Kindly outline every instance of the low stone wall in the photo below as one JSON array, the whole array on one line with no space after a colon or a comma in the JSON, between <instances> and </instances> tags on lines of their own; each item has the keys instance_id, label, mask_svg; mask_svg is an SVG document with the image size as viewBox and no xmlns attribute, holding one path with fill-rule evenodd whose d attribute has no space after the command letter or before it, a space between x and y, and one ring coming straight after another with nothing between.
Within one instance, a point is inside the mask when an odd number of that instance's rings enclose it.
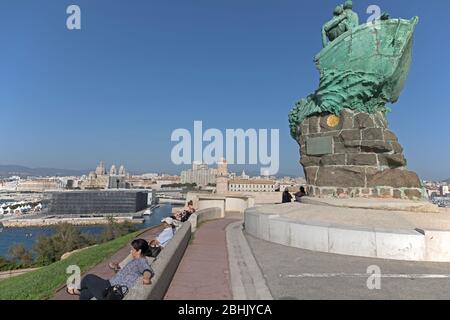
<instances>
[{"instance_id":1,"label":"low stone wall","mask_svg":"<svg viewBox=\"0 0 450 320\"><path fill-rule=\"evenodd\" d=\"M409 261L450 262L450 252L447 247L450 240L450 232L418 229L413 230L401 229L384 229L337 226L326 224L310 224L289 219L276 214L266 214L256 208L252 208L245 211L245 229L247 233L260 239L279 244L314 251L354 256Z\"/></svg>"},{"instance_id":2,"label":"low stone wall","mask_svg":"<svg viewBox=\"0 0 450 320\"><path fill-rule=\"evenodd\" d=\"M204 197L199 197L198 206L198 210L205 210L211 208L219 208L221 213L221 217L224 217L226 208L225 209L226 198L221 196L210 196L206 198Z\"/></svg>"},{"instance_id":3,"label":"low stone wall","mask_svg":"<svg viewBox=\"0 0 450 320\"><path fill-rule=\"evenodd\" d=\"M248 207L252 207L255 205L272 204L281 203L282 201L282 192L230 192L226 195L234 196L232 195L239 195L243 196L250 197L253 199L253 205L249 205Z\"/></svg>"},{"instance_id":4,"label":"low stone wall","mask_svg":"<svg viewBox=\"0 0 450 320\"><path fill-rule=\"evenodd\" d=\"M191 227L190 223L184 223L160 254L156 260L151 264L155 274L151 285L144 285L140 280L137 285L131 289L125 298L125 300L162 300L169 287L173 277L188 245L191 235Z\"/></svg>"},{"instance_id":5,"label":"low stone wall","mask_svg":"<svg viewBox=\"0 0 450 320\"><path fill-rule=\"evenodd\" d=\"M194 206L200 210L212 208L220 208L221 212L221 218L225 217L225 212L238 212L243 213L248 208L255 206L255 196L251 194L235 193L231 192L224 194L209 194L190 192L187 196L187 201L193 200ZM270 195L270 201L267 203L281 203L281 193L275 193L275 192ZM255 195L261 195L262 193L255 193ZM263 193L265 194L271 194L269 193Z\"/></svg>"},{"instance_id":6,"label":"low stone wall","mask_svg":"<svg viewBox=\"0 0 450 320\"><path fill-rule=\"evenodd\" d=\"M152 264L155 274L151 285L143 285L141 281L133 288L130 291L125 298L125 300L162 300L164 297L169 287L175 273L188 245L191 238L192 233L196 231L197 225L206 221L218 219L222 217L220 208L207 208L209 209L200 210L193 214L189 219L189 223L184 223L160 254L156 260Z\"/></svg>"},{"instance_id":7,"label":"low stone wall","mask_svg":"<svg viewBox=\"0 0 450 320\"><path fill-rule=\"evenodd\" d=\"M191 224L192 228L192 232L196 231L198 225L204 222L208 221L222 218L222 213L220 208L210 208L206 209L200 210L190 216L189 220L188 220Z\"/></svg>"}]
</instances>

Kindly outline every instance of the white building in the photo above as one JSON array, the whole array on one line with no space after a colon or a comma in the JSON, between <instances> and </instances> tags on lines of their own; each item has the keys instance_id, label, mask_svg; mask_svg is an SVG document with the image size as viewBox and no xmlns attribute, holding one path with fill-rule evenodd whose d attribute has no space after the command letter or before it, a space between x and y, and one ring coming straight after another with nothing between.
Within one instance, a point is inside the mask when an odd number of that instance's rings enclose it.
<instances>
[{"instance_id":1,"label":"white building","mask_svg":"<svg viewBox=\"0 0 450 320\"><path fill-rule=\"evenodd\" d=\"M449 190L449 186L447 185L442 185L441 188L441 195L445 197L446 196L450 193Z\"/></svg>"},{"instance_id":2,"label":"white building","mask_svg":"<svg viewBox=\"0 0 450 320\"><path fill-rule=\"evenodd\" d=\"M243 171L240 178L244 180L247 180L251 178L247 175L246 174L244 169Z\"/></svg>"},{"instance_id":3,"label":"white building","mask_svg":"<svg viewBox=\"0 0 450 320\"><path fill-rule=\"evenodd\" d=\"M279 191L282 192L283 192L288 188L296 187L297 185L293 183L282 182L280 183L279 184Z\"/></svg>"},{"instance_id":4,"label":"white building","mask_svg":"<svg viewBox=\"0 0 450 320\"><path fill-rule=\"evenodd\" d=\"M276 182L271 180L257 179L253 179L249 180L245 179L235 179L229 181L229 191L240 192L275 192L277 188Z\"/></svg>"},{"instance_id":5,"label":"white building","mask_svg":"<svg viewBox=\"0 0 450 320\"><path fill-rule=\"evenodd\" d=\"M20 180L17 186L17 191L28 192L43 192L51 190L63 190L65 187L65 183L59 178L35 178L37 179Z\"/></svg>"},{"instance_id":6,"label":"white building","mask_svg":"<svg viewBox=\"0 0 450 320\"><path fill-rule=\"evenodd\" d=\"M148 195L147 204L149 205L153 205L156 201L157 200L155 190L153 189L148 189L150 190L146 190Z\"/></svg>"},{"instance_id":7,"label":"white building","mask_svg":"<svg viewBox=\"0 0 450 320\"><path fill-rule=\"evenodd\" d=\"M192 169L187 170L181 172L181 183L183 184L190 183L194 183L198 186L207 186L208 184L212 184L216 183L217 169L208 168L207 164L200 163L194 162Z\"/></svg>"},{"instance_id":8,"label":"white building","mask_svg":"<svg viewBox=\"0 0 450 320\"><path fill-rule=\"evenodd\" d=\"M0 191L8 191L12 192L17 191L17 187L19 180L15 180L11 181L0 181Z\"/></svg>"},{"instance_id":9,"label":"white building","mask_svg":"<svg viewBox=\"0 0 450 320\"><path fill-rule=\"evenodd\" d=\"M158 173L144 173L146 174L142 174L141 177L147 179L155 179L159 176Z\"/></svg>"}]
</instances>

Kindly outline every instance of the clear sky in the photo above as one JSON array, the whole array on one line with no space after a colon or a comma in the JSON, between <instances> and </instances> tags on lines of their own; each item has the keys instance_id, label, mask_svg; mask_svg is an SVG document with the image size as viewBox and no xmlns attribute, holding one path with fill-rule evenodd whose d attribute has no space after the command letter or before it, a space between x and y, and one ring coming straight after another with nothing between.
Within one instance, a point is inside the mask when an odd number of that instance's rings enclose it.
<instances>
[{"instance_id":1,"label":"clear sky","mask_svg":"<svg viewBox=\"0 0 450 320\"><path fill-rule=\"evenodd\" d=\"M0 0L0 164L81 169L93 168L102 159L108 164L124 164L129 170L179 172L182 168L171 164L170 153L175 143L170 141L172 130L179 128L193 129L193 120L202 120L205 128L280 129L280 174L302 175L297 144L290 138L287 115L296 100L305 97L317 88L319 76L312 59L321 48L320 27L330 18L334 7L343 1L328 0L314 1L286 0L136 0L132 1L78 0ZM417 14L421 19L416 31L411 72L403 93L387 119L404 147L409 167L425 179L450 178L450 1L446 0L354 0L354 8L364 22L367 18L366 7L375 3L394 17L411 18ZM71 4L80 5L82 12L82 31L69 31L66 27L66 8Z\"/></svg>"}]
</instances>

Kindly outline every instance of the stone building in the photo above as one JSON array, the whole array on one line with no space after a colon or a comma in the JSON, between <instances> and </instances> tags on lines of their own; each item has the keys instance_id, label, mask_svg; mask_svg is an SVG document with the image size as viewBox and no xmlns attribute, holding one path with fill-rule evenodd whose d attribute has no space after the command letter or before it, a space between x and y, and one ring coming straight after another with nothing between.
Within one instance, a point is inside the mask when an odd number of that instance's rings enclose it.
<instances>
[{"instance_id":1,"label":"stone building","mask_svg":"<svg viewBox=\"0 0 450 320\"><path fill-rule=\"evenodd\" d=\"M229 181L229 185L228 187L229 191L236 192L276 192L277 188L276 182L271 180L259 179L235 179Z\"/></svg>"},{"instance_id":2,"label":"stone building","mask_svg":"<svg viewBox=\"0 0 450 320\"><path fill-rule=\"evenodd\" d=\"M181 172L181 184L190 183L194 183L198 186L206 186L209 184L215 184L216 180L217 169L208 168L208 165L206 164L194 162L192 168L188 170Z\"/></svg>"},{"instance_id":3,"label":"stone building","mask_svg":"<svg viewBox=\"0 0 450 320\"><path fill-rule=\"evenodd\" d=\"M216 193L219 194L224 194L228 192L229 190L228 185L229 177L228 168L228 164L226 160L225 159L221 159L217 164L217 169L216 182L215 180L216 186Z\"/></svg>"},{"instance_id":4,"label":"stone building","mask_svg":"<svg viewBox=\"0 0 450 320\"><path fill-rule=\"evenodd\" d=\"M64 190L65 186L64 182L58 178L35 178L37 179L22 180L18 181L17 187L16 191L21 192L44 192L50 190Z\"/></svg>"},{"instance_id":5,"label":"stone building","mask_svg":"<svg viewBox=\"0 0 450 320\"><path fill-rule=\"evenodd\" d=\"M125 189L130 188L130 183L126 180L129 178L129 174L125 170L124 166L121 166L118 172L115 165L113 164L108 174L106 170L103 162L100 163L94 172L90 172L88 176L79 183L79 187L82 189Z\"/></svg>"}]
</instances>

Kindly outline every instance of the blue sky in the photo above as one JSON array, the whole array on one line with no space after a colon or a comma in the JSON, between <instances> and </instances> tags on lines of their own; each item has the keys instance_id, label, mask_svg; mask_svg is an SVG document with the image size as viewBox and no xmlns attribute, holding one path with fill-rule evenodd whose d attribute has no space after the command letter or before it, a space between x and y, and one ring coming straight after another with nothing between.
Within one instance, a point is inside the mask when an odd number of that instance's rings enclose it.
<instances>
[{"instance_id":1,"label":"blue sky","mask_svg":"<svg viewBox=\"0 0 450 320\"><path fill-rule=\"evenodd\" d=\"M15 164L33 167L52 167L78 169L92 168L102 159L108 164L125 164L129 170L179 172L182 168L171 164L170 155L174 143L170 141L172 130L179 128L193 129L193 120L202 120L204 128L251 128L280 129L280 174L302 175L297 144L289 135L287 115L295 101L313 92L318 85L319 77L312 58L321 48L320 27L330 18L334 7L342 1L256 0L137 0L133 1L75 0L71 1L1 0L0 5L0 105L2 124L0 128L0 164ZM416 31L411 72L403 93L388 119L405 150L409 169L416 170L423 179L450 178L450 89L450 42L448 35L450 28L450 2L445 0L422 1L414 0L389 1L355 0L353 6L364 22L367 18L366 7L375 3L394 17L411 18L417 14L421 19ZM71 4L80 5L82 12L82 31L69 31L66 27L66 8Z\"/></svg>"}]
</instances>

